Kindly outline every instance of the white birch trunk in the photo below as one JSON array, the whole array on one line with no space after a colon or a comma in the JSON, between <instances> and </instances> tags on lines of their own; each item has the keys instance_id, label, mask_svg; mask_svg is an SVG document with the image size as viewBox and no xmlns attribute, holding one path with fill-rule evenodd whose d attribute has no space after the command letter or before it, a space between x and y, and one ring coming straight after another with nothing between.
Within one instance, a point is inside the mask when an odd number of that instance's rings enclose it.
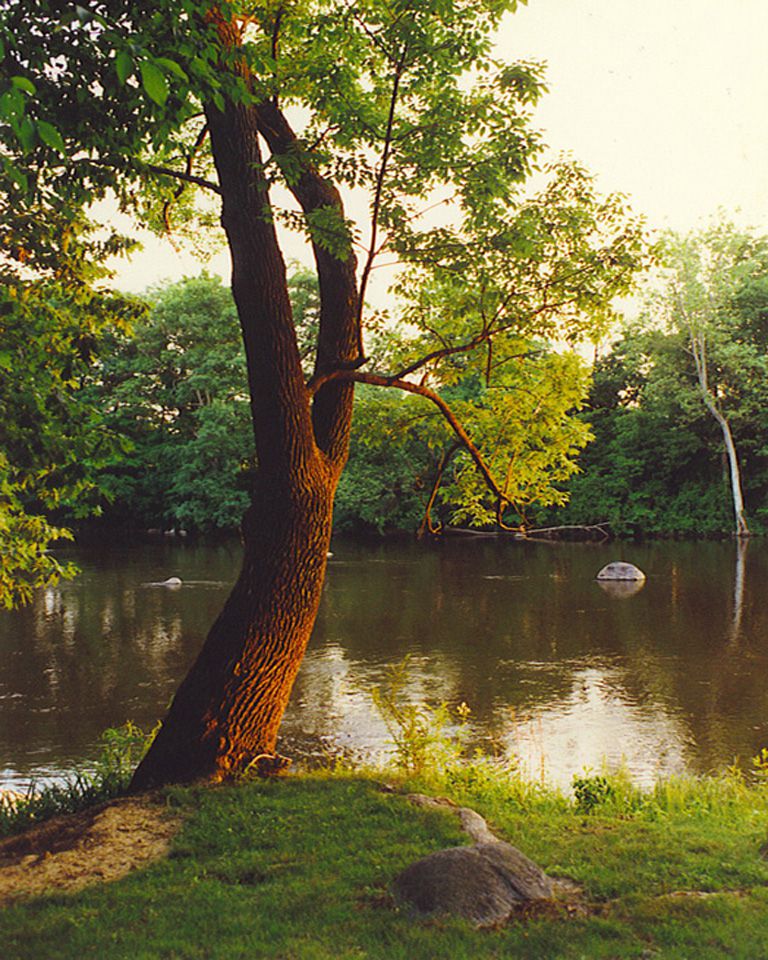
<instances>
[{"instance_id":1,"label":"white birch trunk","mask_svg":"<svg viewBox=\"0 0 768 960\"><path fill-rule=\"evenodd\" d=\"M709 387L705 341L703 333L695 331L689 327L693 355L700 389L705 405L720 427L722 433L729 464L731 490L734 510L737 537L749 537L750 533L745 515L740 470L737 453L728 421L719 409Z\"/></svg>"}]
</instances>

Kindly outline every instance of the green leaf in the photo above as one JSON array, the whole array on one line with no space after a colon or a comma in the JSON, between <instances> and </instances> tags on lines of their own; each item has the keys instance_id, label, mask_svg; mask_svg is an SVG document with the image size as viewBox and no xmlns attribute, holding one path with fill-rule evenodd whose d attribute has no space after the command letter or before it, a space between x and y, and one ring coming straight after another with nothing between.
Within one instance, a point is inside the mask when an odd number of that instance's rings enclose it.
<instances>
[{"instance_id":1,"label":"green leaf","mask_svg":"<svg viewBox=\"0 0 768 960\"><path fill-rule=\"evenodd\" d=\"M29 117L24 117L18 127L18 137L24 152L30 151L35 146L35 125Z\"/></svg>"},{"instance_id":2,"label":"green leaf","mask_svg":"<svg viewBox=\"0 0 768 960\"><path fill-rule=\"evenodd\" d=\"M12 88L0 96L0 116L7 120L11 121L18 120L24 113L25 107L24 98L21 92L16 88Z\"/></svg>"},{"instance_id":3,"label":"green leaf","mask_svg":"<svg viewBox=\"0 0 768 960\"><path fill-rule=\"evenodd\" d=\"M205 61L199 57L194 57L191 62L190 66L193 73L200 77L205 78L209 77L211 72L210 65Z\"/></svg>"},{"instance_id":4,"label":"green leaf","mask_svg":"<svg viewBox=\"0 0 768 960\"><path fill-rule=\"evenodd\" d=\"M28 180L25 174L13 164L8 161L5 165L5 172L17 185L23 192L27 192L28 188Z\"/></svg>"},{"instance_id":5,"label":"green leaf","mask_svg":"<svg viewBox=\"0 0 768 960\"><path fill-rule=\"evenodd\" d=\"M43 143L62 154L66 154L66 148L62 136L56 127L46 121L39 121L37 125L38 135Z\"/></svg>"},{"instance_id":6,"label":"green leaf","mask_svg":"<svg viewBox=\"0 0 768 960\"><path fill-rule=\"evenodd\" d=\"M125 84L128 77L133 73L135 66L132 57L125 51L121 51L117 56L115 62L115 68L118 79L121 84Z\"/></svg>"},{"instance_id":7,"label":"green leaf","mask_svg":"<svg viewBox=\"0 0 768 960\"><path fill-rule=\"evenodd\" d=\"M22 90L30 95L34 95L36 92L36 86L28 79L21 76L15 76L11 78L11 84L18 89Z\"/></svg>"},{"instance_id":8,"label":"green leaf","mask_svg":"<svg viewBox=\"0 0 768 960\"><path fill-rule=\"evenodd\" d=\"M145 60L140 62L140 69L142 84L143 88L150 99L160 106L164 105L167 99L169 93L169 89L167 81L163 73L154 63Z\"/></svg>"},{"instance_id":9,"label":"green leaf","mask_svg":"<svg viewBox=\"0 0 768 960\"><path fill-rule=\"evenodd\" d=\"M156 59L156 63L162 67L166 72L174 75L183 81L187 81L188 77L186 73L176 61L161 57Z\"/></svg>"},{"instance_id":10,"label":"green leaf","mask_svg":"<svg viewBox=\"0 0 768 960\"><path fill-rule=\"evenodd\" d=\"M11 370L13 365L13 355L8 351L0 351L0 369Z\"/></svg>"}]
</instances>

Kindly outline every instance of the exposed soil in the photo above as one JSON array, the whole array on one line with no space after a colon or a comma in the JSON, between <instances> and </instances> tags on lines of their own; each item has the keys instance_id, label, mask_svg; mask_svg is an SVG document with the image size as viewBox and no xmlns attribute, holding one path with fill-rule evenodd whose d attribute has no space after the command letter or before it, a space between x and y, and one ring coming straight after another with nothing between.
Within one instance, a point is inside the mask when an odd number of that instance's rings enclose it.
<instances>
[{"instance_id":1,"label":"exposed soil","mask_svg":"<svg viewBox=\"0 0 768 960\"><path fill-rule=\"evenodd\" d=\"M179 815L170 811L157 796L147 795L114 800L70 816L54 818L22 834L0 841L0 906L5 906L17 900L47 893L72 892L94 883L112 881L165 855L182 821Z\"/></svg>"}]
</instances>

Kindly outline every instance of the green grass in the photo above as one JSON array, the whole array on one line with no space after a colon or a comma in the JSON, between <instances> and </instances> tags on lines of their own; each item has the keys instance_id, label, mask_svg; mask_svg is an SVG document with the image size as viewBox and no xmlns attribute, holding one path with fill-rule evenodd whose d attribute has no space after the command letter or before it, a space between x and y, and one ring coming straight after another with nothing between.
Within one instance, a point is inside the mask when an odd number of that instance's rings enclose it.
<instances>
[{"instance_id":1,"label":"green grass","mask_svg":"<svg viewBox=\"0 0 768 960\"><path fill-rule=\"evenodd\" d=\"M98 886L76 895L47 897L12 907L0 913L0 955L6 960L154 958L279 958L283 960L400 960L483 960L487 958L657 958L704 960L768 958L768 864L758 854L768 834L768 789L747 786L736 777L672 782L654 796L639 794L617 777L611 792L587 813L556 792L531 785L481 764L414 784L468 802L487 817L492 827L555 875L567 875L582 885L586 911L572 916L564 908L496 930L476 931L464 922L444 917L414 920L388 897L391 880L406 864L439 848L466 842L452 813L414 808L401 795L383 792L365 774L313 774L213 788L172 789L167 801L189 813L168 859L115 883ZM701 890L708 896L677 896Z\"/></svg>"}]
</instances>

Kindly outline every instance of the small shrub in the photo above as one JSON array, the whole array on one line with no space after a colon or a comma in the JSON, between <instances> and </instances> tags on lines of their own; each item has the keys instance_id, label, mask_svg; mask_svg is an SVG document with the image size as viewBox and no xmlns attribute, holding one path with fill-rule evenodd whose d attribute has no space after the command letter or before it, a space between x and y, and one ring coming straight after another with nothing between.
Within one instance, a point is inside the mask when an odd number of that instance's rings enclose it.
<instances>
[{"instance_id":1,"label":"small shrub","mask_svg":"<svg viewBox=\"0 0 768 960\"><path fill-rule=\"evenodd\" d=\"M406 657L403 661L389 668L387 684L373 688L371 695L389 730L395 750L394 765L407 774L416 775L444 770L461 759L468 729L469 708L463 703L455 711L455 720L448 705L443 703L435 707L406 700L405 689L407 684L410 658Z\"/></svg>"},{"instance_id":2,"label":"small shrub","mask_svg":"<svg viewBox=\"0 0 768 960\"><path fill-rule=\"evenodd\" d=\"M758 754L752 758L753 775L756 781L762 785L768 786L768 747L763 747Z\"/></svg>"},{"instance_id":3,"label":"small shrub","mask_svg":"<svg viewBox=\"0 0 768 960\"><path fill-rule=\"evenodd\" d=\"M605 805L616 798L616 789L607 776L600 775L574 776L572 784L576 807L579 812L587 814L592 813L597 807Z\"/></svg>"},{"instance_id":4,"label":"small shrub","mask_svg":"<svg viewBox=\"0 0 768 960\"><path fill-rule=\"evenodd\" d=\"M133 770L149 748L159 726L147 733L130 721L121 727L108 729L100 737L101 751L91 770L77 770L66 776L62 782L40 786L32 781L23 795L14 794L0 795L0 837L19 832L52 817L76 812L120 795L127 789Z\"/></svg>"}]
</instances>

